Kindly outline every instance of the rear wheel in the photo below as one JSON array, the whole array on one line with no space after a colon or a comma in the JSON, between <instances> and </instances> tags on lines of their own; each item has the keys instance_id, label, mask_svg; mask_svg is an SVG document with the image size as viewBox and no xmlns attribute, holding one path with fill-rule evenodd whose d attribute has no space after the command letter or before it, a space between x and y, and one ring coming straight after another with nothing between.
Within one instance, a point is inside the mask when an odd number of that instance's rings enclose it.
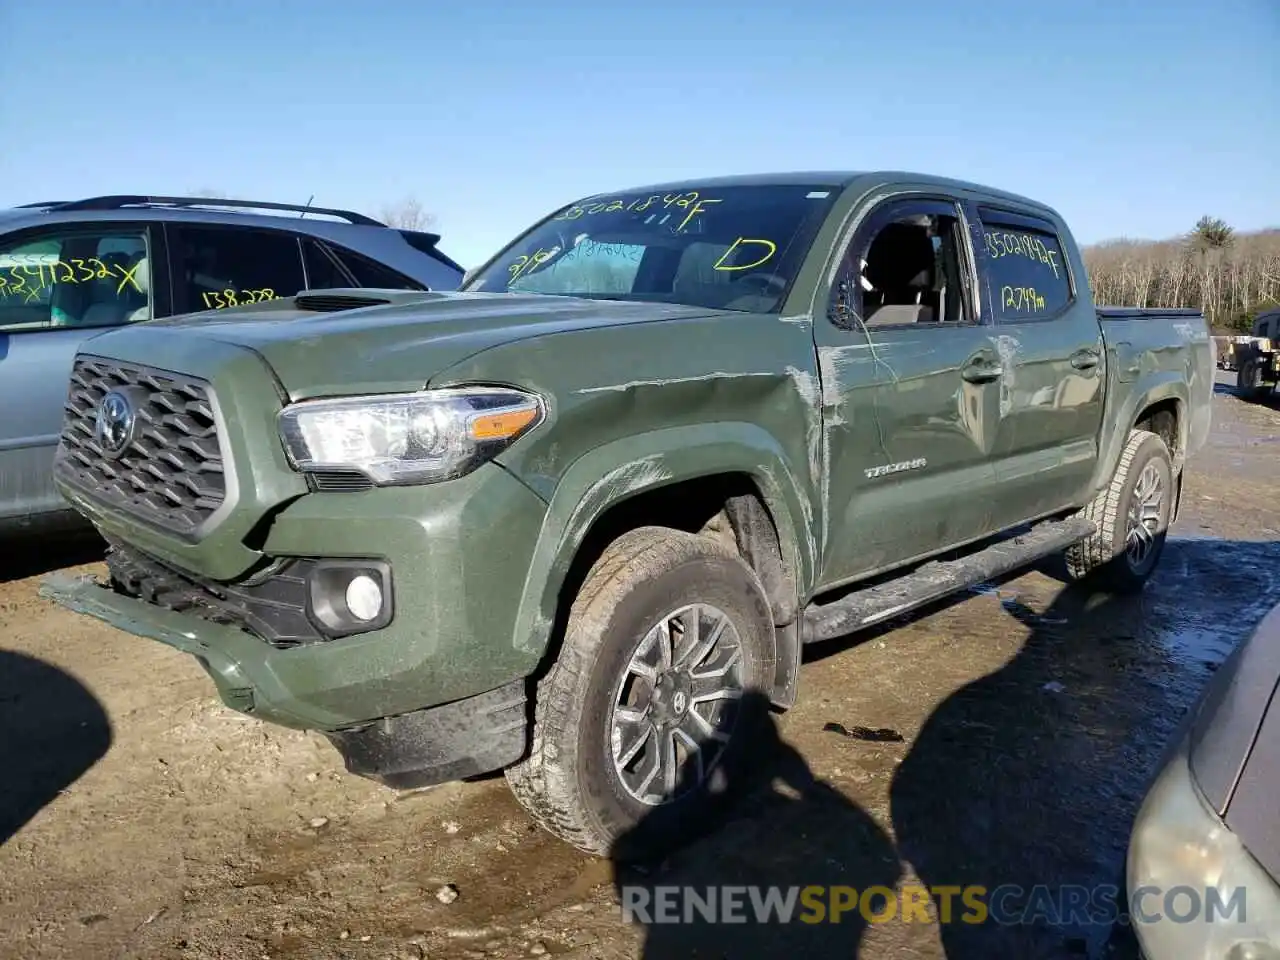
<instances>
[{"instance_id":1,"label":"rear wheel","mask_svg":"<svg viewBox=\"0 0 1280 960\"><path fill-rule=\"evenodd\" d=\"M1098 529L1093 536L1069 548L1066 554L1067 567L1073 578L1090 580L1103 589L1115 593L1135 593L1141 591L1156 567L1163 550L1175 495L1173 469L1168 447L1159 436L1146 430L1134 429L1130 433L1112 480L1080 514L1096 522Z\"/></svg>"},{"instance_id":2,"label":"rear wheel","mask_svg":"<svg viewBox=\"0 0 1280 960\"><path fill-rule=\"evenodd\" d=\"M1271 388L1262 384L1262 366L1257 359L1250 359L1240 366L1237 376L1237 390L1244 398L1252 400L1263 400L1271 393Z\"/></svg>"},{"instance_id":3,"label":"rear wheel","mask_svg":"<svg viewBox=\"0 0 1280 960\"><path fill-rule=\"evenodd\" d=\"M739 778L746 745L763 717L760 694L772 648L771 610L756 576L733 550L713 539L650 526L626 534L613 543L591 569L573 605L561 653L537 690L533 739L529 757L505 772L514 795L540 825L582 850L621 857L656 853L701 827L727 797L726 785Z\"/></svg>"}]
</instances>

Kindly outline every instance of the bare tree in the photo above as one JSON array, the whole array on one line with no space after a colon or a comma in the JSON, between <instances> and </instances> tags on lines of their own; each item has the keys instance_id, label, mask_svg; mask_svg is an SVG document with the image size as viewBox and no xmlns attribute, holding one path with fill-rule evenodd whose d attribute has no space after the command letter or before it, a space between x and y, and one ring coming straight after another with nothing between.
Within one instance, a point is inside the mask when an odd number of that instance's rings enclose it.
<instances>
[{"instance_id":1,"label":"bare tree","mask_svg":"<svg viewBox=\"0 0 1280 960\"><path fill-rule=\"evenodd\" d=\"M410 195L395 203L383 205L379 216L387 224L400 229L426 231L435 221L435 216L427 211L420 201Z\"/></svg>"},{"instance_id":2,"label":"bare tree","mask_svg":"<svg viewBox=\"0 0 1280 960\"><path fill-rule=\"evenodd\" d=\"M1259 311L1280 305L1280 228L1240 234L1219 218L1205 216L1183 237L1162 241L1112 240L1083 250L1095 299L1101 303L1170 308L1187 307L1200 309L1216 330L1247 330Z\"/></svg>"}]
</instances>

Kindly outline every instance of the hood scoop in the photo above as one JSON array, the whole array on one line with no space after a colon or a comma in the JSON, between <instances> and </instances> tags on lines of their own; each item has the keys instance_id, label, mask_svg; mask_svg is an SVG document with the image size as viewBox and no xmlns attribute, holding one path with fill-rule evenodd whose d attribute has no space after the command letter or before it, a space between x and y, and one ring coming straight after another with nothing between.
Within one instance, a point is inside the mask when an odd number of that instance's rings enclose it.
<instances>
[{"instance_id":1,"label":"hood scoop","mask_svg":"<svg viewBox=\"0 0 1280 960\"><path fill-rule=\"evenodd\" d=\"M439 294L426 291L373 289L365 288L338 288L336 289L312 290L301 292L293 298L293 307L298 310L319 313L331 313L370 307L419 302L438 298Z\"/></svg>"}]
</instances>

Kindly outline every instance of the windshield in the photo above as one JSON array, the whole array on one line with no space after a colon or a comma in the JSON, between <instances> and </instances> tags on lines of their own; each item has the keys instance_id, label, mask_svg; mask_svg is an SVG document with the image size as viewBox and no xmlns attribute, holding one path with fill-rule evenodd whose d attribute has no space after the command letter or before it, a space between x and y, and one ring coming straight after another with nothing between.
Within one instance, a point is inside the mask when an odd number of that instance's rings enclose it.
<instances>
[{"instance_id":1,"label":"windshield","mask_svg":"<svg viewBox=\"0 0 1280 960\"><path fill-rule=\"evenodd\" d=\"M587 198L564 209L506 249L464 287L470 291L554 294L579 297L664 302L751 312L778 311L839 188L828 185L770 185L766 184L674 193L628 193Z\"/></svg>"}]
</instances>

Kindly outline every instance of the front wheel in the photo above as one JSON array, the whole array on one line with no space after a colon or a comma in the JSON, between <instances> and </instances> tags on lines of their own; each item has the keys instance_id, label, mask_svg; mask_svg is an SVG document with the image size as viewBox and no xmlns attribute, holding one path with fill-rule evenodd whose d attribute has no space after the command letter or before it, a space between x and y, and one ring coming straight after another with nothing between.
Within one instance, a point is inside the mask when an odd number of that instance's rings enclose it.
<instances>
[{"instance_id":1,"label":"front wheel","mask_svg":"<svg viewBox=\"0 0 1280 960\"><path fill-rule=\"evenodd\" d=\"M1080 514L1098 524L1095 534L1068 549L1066 556L1068 571L1074 579L1089 579L1103 589L1115 593L1136 593L1142 590L1156 567L1163 550L1175 495L1173 472L1170 451L1160 436L1146 430L1134 429L1130 433L1111 481Z\"/></svg>"},{"instance_id":2,"label":"front wheel","mask_svg":"<svg viewBox=\"0 0 1280 960\"><path fill-rule=\"evenodd\" d=\"M623 859L655 853L701 827L728 796L727 786L741 776L745 745L764 718L762 688L773 649L770 607L755 574L731 548L709 538L650 526L623 535L594 564L573 604L559 658L537 688L532 748L527 758L505 772L513 794L542 827L584 851Z\"/></svg>"}]
</instances>

